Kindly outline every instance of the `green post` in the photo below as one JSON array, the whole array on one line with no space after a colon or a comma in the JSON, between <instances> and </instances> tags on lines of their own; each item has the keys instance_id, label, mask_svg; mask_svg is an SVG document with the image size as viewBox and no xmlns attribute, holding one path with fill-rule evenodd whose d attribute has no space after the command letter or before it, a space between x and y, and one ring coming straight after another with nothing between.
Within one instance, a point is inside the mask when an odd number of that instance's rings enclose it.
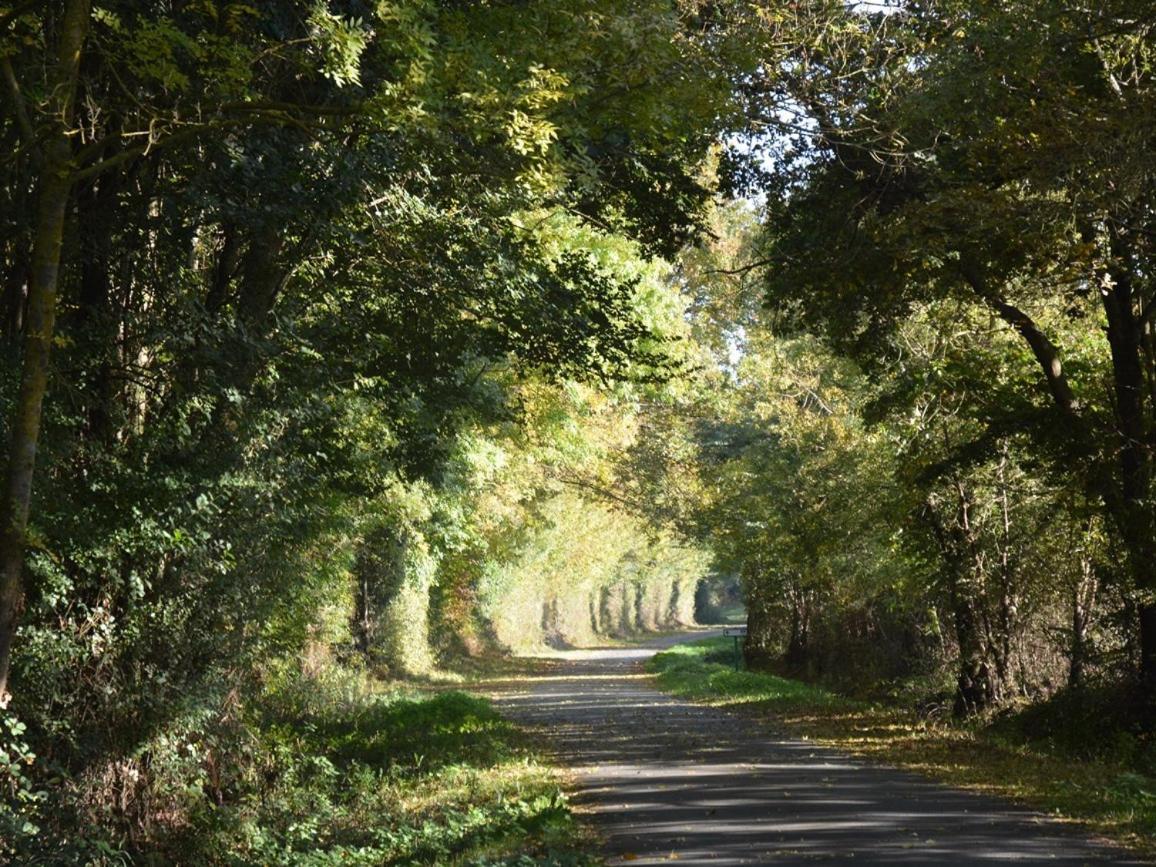
<instances>
[{"instance_id":1,"label":"green post","mask_svg":"<svg viewBox=\"0 0 1156 867\"><path fill-rule=\"evenodd\" d=\"M733 641L733 665L736 672L742 669L742 657L740 649L740 639L746 638L747 632L746 627L726 627L723 631L724 637L731 637Z\"/></svg>"}]
</instances>

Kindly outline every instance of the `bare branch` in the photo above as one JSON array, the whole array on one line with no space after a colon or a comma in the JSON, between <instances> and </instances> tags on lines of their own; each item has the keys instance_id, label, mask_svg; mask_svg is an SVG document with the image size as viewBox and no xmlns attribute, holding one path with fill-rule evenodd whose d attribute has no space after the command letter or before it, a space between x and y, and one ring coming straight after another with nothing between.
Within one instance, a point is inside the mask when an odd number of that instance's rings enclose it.
<instances>
[{"instance_id":1,"label":"bare branch","mask_svg":"<svg viewBox=\"0 0 1156 867\"><path fill-rule=\"evenodd\" d=\"M735 275L742 275L758 268L767 266L773 263L771 259L764 259L733 269L724 269L720 268L708 269L704 272L710 274Z\"/></svg>"}]
</instances>

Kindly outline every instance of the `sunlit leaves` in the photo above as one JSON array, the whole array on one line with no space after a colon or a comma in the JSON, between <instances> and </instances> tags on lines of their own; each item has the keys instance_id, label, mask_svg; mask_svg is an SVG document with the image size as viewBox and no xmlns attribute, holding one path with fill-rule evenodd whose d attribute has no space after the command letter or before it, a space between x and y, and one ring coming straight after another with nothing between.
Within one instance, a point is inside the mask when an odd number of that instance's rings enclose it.
<instances>
[{"instance_id":1,"label":"sunlit leaves","mask_svg":"<svg viewBox=\"0 0 1156 867\"><path fill-rule=\"evenodd\" d=\"M347 19L330 11L326 0L319 0L314 6L307 21L311 38L320 57L322 73L338 86L361 83L360 63L362 55L373 34L360 19Z\"/></svg>"}]
</instances>

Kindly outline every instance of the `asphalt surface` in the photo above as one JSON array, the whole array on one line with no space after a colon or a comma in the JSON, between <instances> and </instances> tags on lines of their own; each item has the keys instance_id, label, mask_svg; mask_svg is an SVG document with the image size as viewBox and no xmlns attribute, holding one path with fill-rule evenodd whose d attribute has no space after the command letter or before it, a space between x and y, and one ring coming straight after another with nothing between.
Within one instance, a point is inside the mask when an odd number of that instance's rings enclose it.
<instances>
[{"instance_id":1,"label":"asphalt surface","mask_svg":"<svg viewBox=\"0 0 1156 867\"><path fill-rule=\"evenodd\" d=\"M591 820L604 842L608 864L655 865L809 864L820 861L876 865L1034 863L1061 865L1148 863L1033 812L987 797L952 789L912 774L869 763L802 741L768 734L766 724L662 694L642 671L644 660L663 647L698 635L659 639L642 648L568 651L554 661L547 675L498 688L494 696L504 715L541 733L558 762L572 769L575 787L571 803Z\"/></svg>"}]
</instances>

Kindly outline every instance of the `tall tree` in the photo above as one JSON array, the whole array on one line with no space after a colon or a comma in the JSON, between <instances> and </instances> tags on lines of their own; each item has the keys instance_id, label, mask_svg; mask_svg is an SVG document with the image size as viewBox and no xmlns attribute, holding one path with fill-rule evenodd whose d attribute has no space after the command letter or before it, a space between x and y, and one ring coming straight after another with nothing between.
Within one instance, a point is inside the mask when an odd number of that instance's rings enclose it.
<instances>
[{"instance_id":1,"label":"tall tree","mask_svg":"<svg viewBox=\"0 0 1156 867\"><path fill-rule=\"evenodd\" d=\"M13 637L24 603L23 571L26 537L44 398L48 387L67 210L74 183L74 126L80 68L89 32L90 8L89 0L68 0L54 24L55 52L49 68L45 129L34 128L9 59L3 57L4 72L25 145L37 169L37 199L32 234L20 382L9 435L8 462L0 505L0 706L6 706Z\"/></svg>"},{"instance_id":2,"label":"tall tree","mask_svg":"<svg viewBox=\"0 0 1156 867\"><path fill-rule=\"evenodd\" d=\"M866 359L919 302L953 298L988 309L1021 339L1038 374L1038 411L1022 416L1042 447L1064 452L1071 482L1101 501L1124 545L1138 599L1141 673L1148 693L1156 689L1156 610L1151 601L1154 527L1150 493L1154 427L1150 385L1156 372L1149 336L1152 170L1139 155L1152 148L1152 31L1141 4L1126 2L1079 10L1041 0L1000 6L962 2L921 4L885 14L824 8L825 35L795 52L787 82L755 89L752 100L765 124L782 124L781 112L793 104L800 116L794 136L807 155L788 170L792 194L773 203L771 296ZM1107 372L1111 390L1101 390L1097 371Z\"/></svg>"}]
</instances>

